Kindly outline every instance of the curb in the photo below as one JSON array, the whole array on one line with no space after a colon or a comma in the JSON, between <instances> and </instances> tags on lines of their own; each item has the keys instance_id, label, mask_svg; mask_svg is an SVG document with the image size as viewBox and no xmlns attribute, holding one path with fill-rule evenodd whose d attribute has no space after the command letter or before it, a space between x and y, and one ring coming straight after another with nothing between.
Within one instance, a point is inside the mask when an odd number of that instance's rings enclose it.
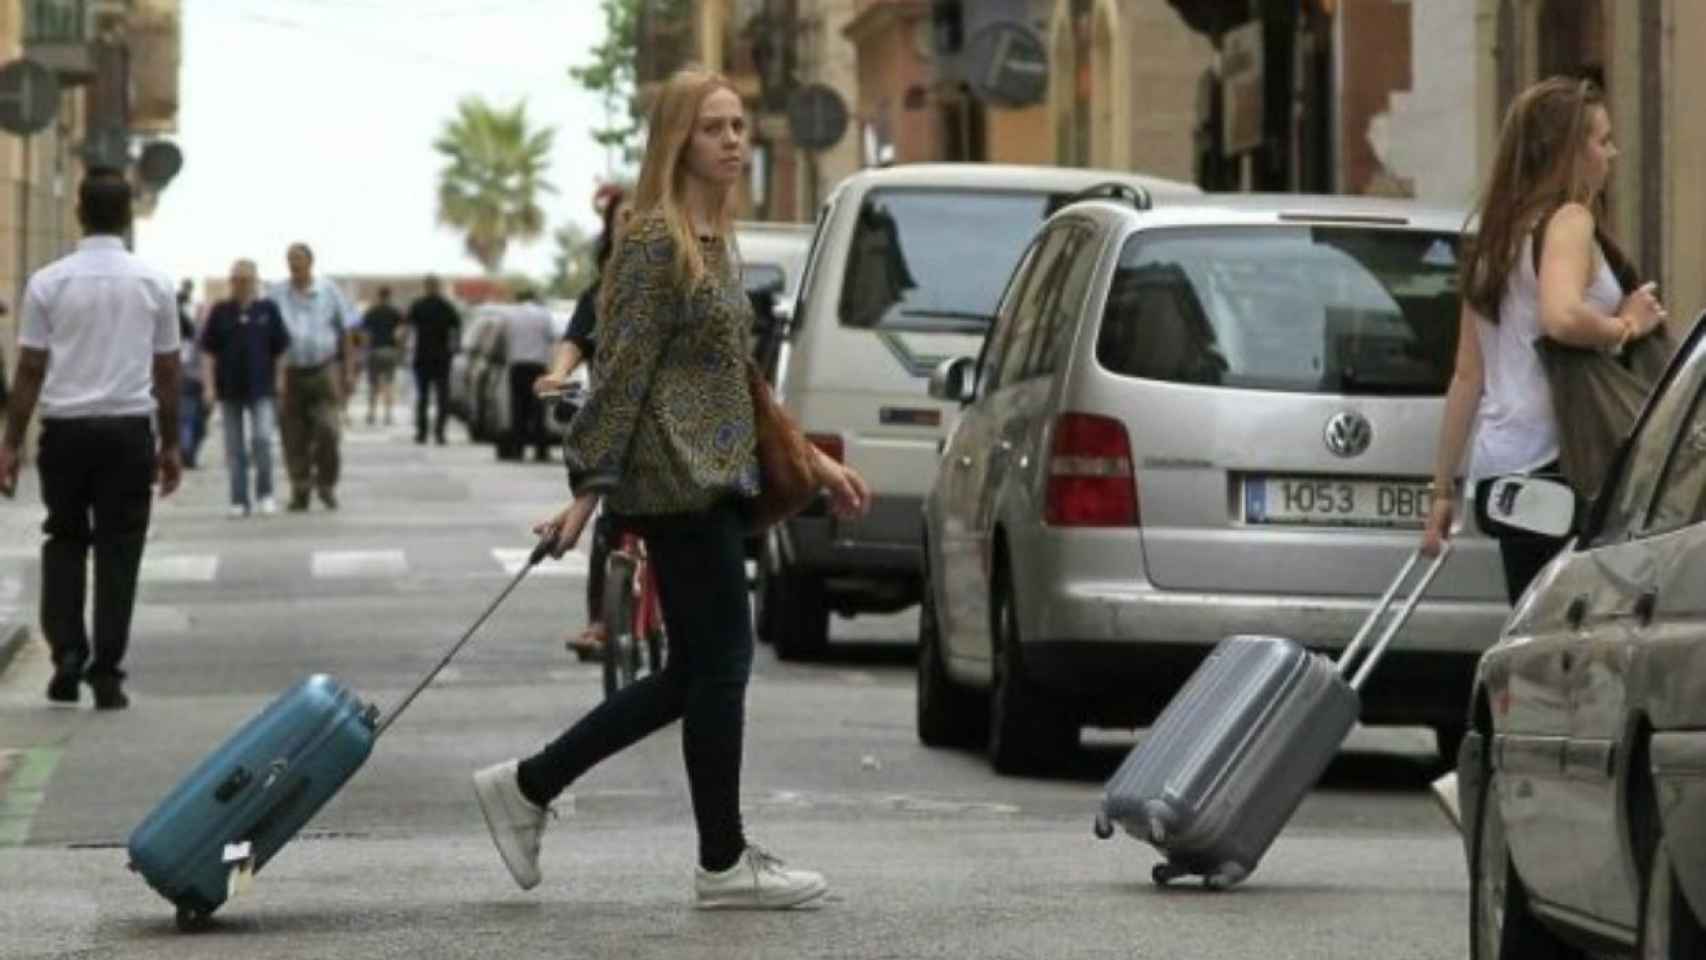
<instances>
[{"instance_id":1,"label":"curb","mask_svg":"<svg viewBox=\"0 0 1706 960\"><path fill-rule=\"evenodd\" d=\"M0 622L0 675L4 675L16 655L30 640L31 632L28 626L22 623L8 623Z\"/></svg>"}]
</instances>

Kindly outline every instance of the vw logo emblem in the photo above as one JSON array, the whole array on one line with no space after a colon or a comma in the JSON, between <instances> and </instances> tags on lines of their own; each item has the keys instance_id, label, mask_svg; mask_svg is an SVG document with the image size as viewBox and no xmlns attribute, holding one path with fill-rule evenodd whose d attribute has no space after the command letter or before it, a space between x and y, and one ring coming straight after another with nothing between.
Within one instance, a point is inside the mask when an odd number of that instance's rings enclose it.
<instances>
[{"instance_id":1,"label":"vw logo emblem","mask_svg":"<svg viewBox=\"0 0 1706 960\"><path fill-rule=\"evenodd\" d=\"M1337 456L1347 458L1356 456L1367 450L1372 439L1372 429L1367 419L1355 411L1346 411L1335 415L1327 423L1324 435L1325 444L1330 452Z\"/></svg>"}]
</instances>

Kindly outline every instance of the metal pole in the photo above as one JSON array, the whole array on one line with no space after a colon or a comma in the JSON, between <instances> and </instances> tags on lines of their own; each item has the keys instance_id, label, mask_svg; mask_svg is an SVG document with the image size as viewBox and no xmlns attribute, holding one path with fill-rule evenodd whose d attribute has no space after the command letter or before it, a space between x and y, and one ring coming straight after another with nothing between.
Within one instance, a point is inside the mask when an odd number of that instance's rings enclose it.
<instances>
[{"instance_id":1,"label":"metal pole","mask_svg":"<svg viewBox=\"0 0 1706 960\"><path fill-rule=\"evenodd\" d=\"M17 257L15 294L12 310L13 317L21 316L22 303L29 268L30 178L32 163L32 137L24 134L21 138L21 160L17 186Z\"/></svg>"}]
</instances>

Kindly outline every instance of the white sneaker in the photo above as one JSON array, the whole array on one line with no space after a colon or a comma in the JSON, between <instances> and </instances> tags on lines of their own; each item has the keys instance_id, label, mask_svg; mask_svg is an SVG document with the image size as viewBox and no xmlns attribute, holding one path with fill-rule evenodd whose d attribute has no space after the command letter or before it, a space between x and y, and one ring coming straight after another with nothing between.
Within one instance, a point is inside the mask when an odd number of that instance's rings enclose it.
<instances>
[{"instance_id":1,"label":"white sneaker","mask_svg":"<svg viewBox=\"0 0 1706 960\"><path fill-rule=\"evenodd\" d=\"M698 909L787 909L803 906L821 898L829 890L824 877L816 872L786 868L782 861L755 844L749 843L739 860L726 871L712 872L698 867L695 882Z\"/></svg>"},{"instance_id":2,"label":"white sneaker","mask_svg":"<svg viewBox=\"0 0 1706 960\"><path fill-rule=\"evenodd\" d=\"M276 499L270 495L265 497L261 498L259 505L260 512L264 515L275 515L278 511L278 505Z\"/></svg>"},{"instance_id":3,"label":"white sneaker","mask_svg":"<svg viewBox=\"0 0 1706 960\"><path fill-rule=\"evenodd\" d=\"M541 838L549 810L533 805L520 792L517 779L518 760L511 760L478 771L473 776L475 792L495 846L516 882L525 891L540 883L541 876L538 862Z\"/></svg>"},{"instance_id":4,"label":"white sneaker","mask_svg":"<svg viewBox=\"0 0 1706 960\"><path fill-rule=\"evenodd\" d=\"M240 519L246 517L249 512L249 508L243 504L231 504L228 508L228 517L232 519Z\"/></svg>"}]
</instances>

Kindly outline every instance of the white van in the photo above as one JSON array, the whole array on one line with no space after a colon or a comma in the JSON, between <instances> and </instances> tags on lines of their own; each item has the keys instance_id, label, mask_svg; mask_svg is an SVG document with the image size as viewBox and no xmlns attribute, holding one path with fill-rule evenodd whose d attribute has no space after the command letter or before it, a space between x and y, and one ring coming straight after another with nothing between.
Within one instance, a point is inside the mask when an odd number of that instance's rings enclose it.
<instances>
[{"instance_id":1,"label":"white van","mask_svg":"<svg viewBox=\"0 0 1706 960\"><path fill-rule=\"evenodd\" d=\"M857 173L841 182L820 212L800 289L772 376L782 402L817 446L861 471L875 493L872 510L858 521L838 522L821 502L770 532L762 552L757 606L758 634L785 658L812 656L827 644L829 613L896 612L919 601L921 504L934 479L941 446L958 406L927 395L929 374L942 359L976 352L1018 258L1047 216L1083 194L1122 194L1140 188L1155 196L1199 194L1193 185L1128 172L971 163L909 165Z\"/></svg>"}]
</instances>

